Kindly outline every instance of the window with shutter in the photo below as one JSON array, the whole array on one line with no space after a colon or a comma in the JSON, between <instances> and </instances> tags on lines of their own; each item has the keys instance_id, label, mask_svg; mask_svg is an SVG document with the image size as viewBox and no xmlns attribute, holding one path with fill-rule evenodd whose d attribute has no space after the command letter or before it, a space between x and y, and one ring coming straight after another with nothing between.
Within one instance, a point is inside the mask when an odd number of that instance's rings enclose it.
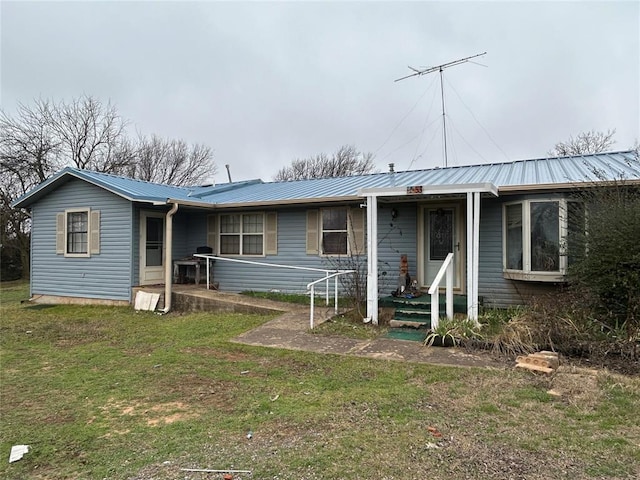
<instances>
[{"instance_id":1,"label":"window with shutter","mask_svg":"<svg viewBox=\"0 0 640 480\"><path fill-rule=\"evenodd\" d=\"M248 213L246 214L220 214L218 218L218 231L219 255L263 256L265 251L265 215L262 213Z\"/></svg>"},{"instance_id":2,"label":"window with shutter","mask_svg":"<svg viewBox=\"0 0 640 480\"><path fill-rule=\"evenodd\" d=\"M77 208L75 209L68 209L63 212L56 214L56 254L61 254L68 257L89 257L100 253L100 211L87 208Z\"/></svg>"}]
</instances>

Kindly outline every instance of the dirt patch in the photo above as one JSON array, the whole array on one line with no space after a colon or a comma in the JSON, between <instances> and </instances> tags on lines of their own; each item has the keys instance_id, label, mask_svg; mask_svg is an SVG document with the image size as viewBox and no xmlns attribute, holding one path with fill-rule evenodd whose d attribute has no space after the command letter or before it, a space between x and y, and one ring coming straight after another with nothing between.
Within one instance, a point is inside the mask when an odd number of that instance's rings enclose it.
<instances>
[{"instance_id":1,"label":"dirt patch","mask_svg":"<svg viewBox=\"0 0 640 480\"><path fill-rule=\"evenodd\" d=\"M191 409L187 404L180 402L168 402L159 404L151 405L141 402L130 402L126 403L122 401L118 402L112 401L105 406L101 408L108 418L113 419L124 416L134 416L144 418L147 425L154 426L174 423L178 421L195 418L199 415ZM112 433L118 433L118 430L113 430ZM119 433L127 433L127 431L122 431Z\"/></svg>"}]
</instances>

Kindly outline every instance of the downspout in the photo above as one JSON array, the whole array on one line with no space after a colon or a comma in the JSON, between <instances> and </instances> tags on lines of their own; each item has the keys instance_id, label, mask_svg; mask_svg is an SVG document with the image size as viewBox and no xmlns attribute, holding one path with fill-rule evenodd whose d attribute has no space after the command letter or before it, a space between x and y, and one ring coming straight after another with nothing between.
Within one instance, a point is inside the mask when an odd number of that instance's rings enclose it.
<instances>
[{"instance_id":1,"label":"downspout","mask_svg":"<svg viewBox=\"0 0 640 480\"><path fill-rule=\"evenodd\" d=\"M172 225L173 215L177 212L179 204L174 202L172 208L166 213L165 229L166 233L165 252L165 307L160 311L164 314L169 312L171 308L172 286L172 280L173 276L172 267L172 236L173 230Z\"/></svg>"}]
</instances>

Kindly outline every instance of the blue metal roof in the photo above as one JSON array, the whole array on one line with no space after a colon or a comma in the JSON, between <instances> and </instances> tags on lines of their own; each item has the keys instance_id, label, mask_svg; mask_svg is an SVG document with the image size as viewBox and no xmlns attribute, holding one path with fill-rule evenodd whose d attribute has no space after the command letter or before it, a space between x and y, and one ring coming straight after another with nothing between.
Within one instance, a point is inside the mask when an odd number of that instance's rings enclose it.
<instances>
[{"instance_id":1,"label":"blue metal roof","mask_svg":"<svg viewBox=\"0 0 640 480\"><path fill-rule=\"evenodd\" d=\"M229 191L262 181L254 180L227 184L190 187L185 187L153 183L116 175L79 169L70 167L66 167L24 195L14 201L12 205L18 207L24 207L28 206L62 184L74 178L81 179L93 184L129 200L150 203L165 203L169 199L174 199L180 201L202 203L199 196L203 194L210 194Z\"/></svg>"},{"instance_id":2,"label":"blue metal roof","mask_svg":"<svg viewBox=\"0 0 640 480\"><path fill-rule=\"evenodd\" d=\"M119 176L83 170L67 167L14 202L14 206L25 207L38 200L61 182L78 177L132 201L159 203L164 203L169 200L202 205L275 204L291 202L310 202L323 200L355 198L359 189L398 186L428 185L432 186L483 183L493 183L500 191L517 190L527 191L545 186L570 187L577 184L625 178L640 183L640 162L633 151L626 151L569 157L556 157L500 163L460 166L411 171L283 182L264 182L256 180L202 187L184 187L156 184Z\"/></svg>"},{"instance_id":3,"label":"blue metal roof","mask_svg":"<svg viewBox=\"0 0 640 480\"><path fill-rule=\"evenodd\" d=\"M477 184L482 183L492 183L500 190L530 190L544 186L571 186L577 184L624 178L629 180L640 181L640 162L636 158L634 152L615 152L571 157L559 157L489 164L473 165L389 173L384 173L323 179L265 183L252 185L234 191L214 193L201 198L217 205L251 203L280 203L351 197L355 197L360 188L376 188L396 186Z\"/></svg>"}]
</instances>

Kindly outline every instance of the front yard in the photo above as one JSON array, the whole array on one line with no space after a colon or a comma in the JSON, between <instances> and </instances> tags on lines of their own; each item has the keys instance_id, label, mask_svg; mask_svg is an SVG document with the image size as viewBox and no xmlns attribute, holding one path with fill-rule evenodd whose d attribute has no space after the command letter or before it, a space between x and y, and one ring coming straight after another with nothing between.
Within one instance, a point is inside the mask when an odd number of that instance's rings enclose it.
<instances>
[{"instance_id":1,"label":"front yard","mask_svg":"<svg viewBox=\"0 0 640 480\"><path fill-rule=\"evenodd\" d=\"M472 478L476 479L639 478L640 470L640 378L566 367L550 379L522 371L453 368L252 347L229 342L231 338L264 322L272 317L199 313L190 315L135 313L129 308L31 305L19 303L29 295L26 284L10 283L1 285L0 310L0 477L11 479L39 478L182 479L222 478L221 474L188 472L180 469L250 470L251 474L235 473L233 478L274 479L363 479ZM17 462L8 464L11 445L30 444L30 452Z\"/></svg>"}]
</instances>

